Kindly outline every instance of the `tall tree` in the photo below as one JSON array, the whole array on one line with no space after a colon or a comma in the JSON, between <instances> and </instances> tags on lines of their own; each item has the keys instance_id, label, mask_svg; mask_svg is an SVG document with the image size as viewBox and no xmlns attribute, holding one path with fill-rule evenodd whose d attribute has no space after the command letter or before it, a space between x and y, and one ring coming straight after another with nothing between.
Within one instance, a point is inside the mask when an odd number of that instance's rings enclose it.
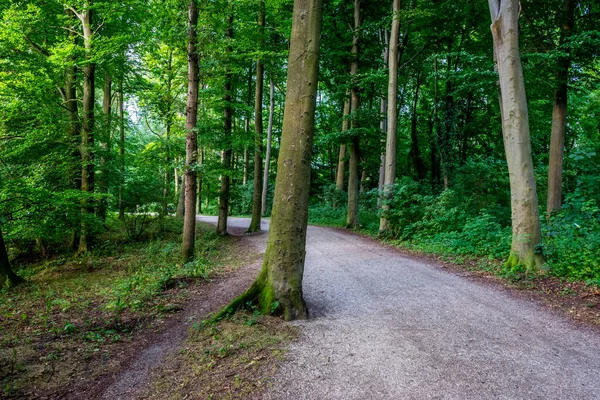
<instances>
[{"instance_id":1,"label":"tall tree","mask_svg":"<svg viewBox=\"0 0 600 400\"><path fill-rule=\"evenodd\" d=\"M548 172L548 187L547 210L548 215L561 209L562 201L562 182L564 149L567 109L568 87L569 71L571 63L571 59L568 49L566 54L560 57L558 61L557 81L557 85L554 98L554 105L553 109ZM576 2L575 0L564 0L564 4L561 16L561 22L560 47L563 47L570 36L574 26L574 13Z\"/></svg>"},{"instance_id":2,"label":"tall tree","mask_svg":"<svg viewBox=\"0 0 600 400\"><path fill-rule=\"evenodd\" d=\"M192 260L194 256L196 217L197 175L196 172L198 155L197 148L197 134L196 127L197 123L199 78L199 64L197 48L197 34L198 12L196 0L191 0L188 7L188 92L186 116L186 154L185 177L185 210L183 232L183 236L182 257L185 262Z\"/></svg>"},{"instance_id":3,"label":"tall tree","mask_svg":"<svg viewBox=\"0 0 600 400\"><path fill-rule=\"evenodd\" d=\"M119 111L119 165L120 175L118 193L119 219L124 221L125 209L125 205L123 196L125 176L125 128L124 107L123 76L121 76L118 81Z\"/></svg>"},{"instance_id":4,"label":"tall tree","mask_svg":"<svg viewBox=\"0 0 600 400\"><path fill-rule=\"evenodd\" d=\"M543 263L543 257L537 252L537 246L541 244L541 235L537 195L531 151L528 111L519 48L519 30L518 23L520 6L518 0L488 0L492 22L491 26L500 84L504 144L509 173L511 197L512 227L512 237L511 254L506 264L512 266L521 265L528 269L538 269Z\"/></svg>"},{"instance_id":5,"label":"tall tree","mask_svg":"<svg viewBox=\"0 0 600 400\"><path fill-rule=\"evenodd\" d=\"M261 204L261 212L264 217L266 215L267 201L268 186L269 170L271 155L272 145L273 123L274 113L275 109L274 94L275 85L274 84L273 78L270 79L269 104L269 115L267 133L267 145L263 177L262 195Z\"/></svg>"},{"instance_id":6,"label":"tall tree","mask_svg":"<svg viewBox=\"0 0 600 400\"><path fill-rule=\"evenodd\" d=\"M359 43L361 24L360 8L361 0L354 0L353 18L354 22L353 29L353 36L351 53L352 57L350 69L350 75L352 83L351 92L351 111L352 117L350 126L353 131L351 139L348 145L350 156L349 164L348 195L346 226L350 228L358 227L359 223L359 183L360 143L360 139L356 130L358 127L358 113L360 106L360 99L358 83Z\"/></svg>"},{"instance_id":7,"label":"tall tree","mask_svg":"<svg viewBox=\"0 0 600 400\"><path fill-rule=\"evenodd\" d=\"M108 70L105 73L105 77L103 91L103 126L100 143L102 150L100 157L100 163L97 180L98 184L98 192L104 196L100 198L98 203L97 214L102 221L105 221L107 210L107 198L109 183L109 158L111 151L112 105L112 77Z\"/></svg>"},{"instance_id":8,"label":"tall tree","mask_svg":"<svg viewBox=\"0 0 600 400\"><path fill-rule=\"evenodd\" d=\"M346 161L346 144L342 143L339 148L338 161L337 165L336 180L336 189L339 191L343 191L344 187L345 165ZM348 131L350 122L349 118L350 112L350 102L349 93L348 93L344 102L343 111L342 129L342 133L346 133Z\"/></svg>"},{"instance_id":9,"label":"tall tree","mask_svg":"<svg viewBox=\"0 0 600 400\"><path fill-rule=\"evenodd\" d=\"M288 65L287 86L280 154L278 160L278 170L275 189L273 210L267 247L261 272L251 287L224 310L221 315L246 304L248 300L257 303L261 311L267 314L280 314L287 320L307 318L308 312L303 298L302 281L304 268L312 151L318 75L318 64L322 7L322 0L295 0L294 5Z\"/></svg>"},{"instance_id":10,"label":"tall tree","mask_svg":"<svg viewBox=\"0 0 600 400\"><path fill-rule=\"evenodd\" d=\"M264 66L260 57L256 63L255 106L254 104L255 114L255 135L254 142L255 146L254 165L254 184L252 210L252 216L248 232L257 232L261 230L262 202L262 189L263 181L261 180L262 170L262 154L263 148L262 144L263 138L263 123L262 118L264 75ZM259 1L258 25L259 31L259 46L262 48L265 20L265 9L264 1Z\"/></svg>"},{"instance_id":11,"label":"tall tree","mask_svg":"<svg viewBox=\"0 0 600 400\"><path fill-rule=\"evenodd\" d=\"M398 119L397 110L398 70L398 49L399 37L401 0L393 0L393 15L389 45L389 54L387 58L388 63L387 114L387 129L385 155L384 192L384 202L382 203L383 213L380 221L380 225L379 229L380 233L385 233L389 228L387 219L385 214L389 211L390 207L388 201L391 194L391 189L396 177L397 126Z\"/></svg>"},{"instance_id":12,"label":"tall tree","mask_svg":"<svg viewBox=\"0 0 600 400\"><path fill-rule=\"evenodd\" d=\"M94 144L94 128L95 116L94 112L95 98L95 71L96 65L93 59L93 15L92 0L84 2L83 9L79 12L72 8L70 9L77 17L80 21L82 29L83 35L85 54L85 63L83 67L83 96L81 142L80 147L82 162L81 190L89 195L93 194L95 173L93 148ZM93 208L91 196L89 196L83 200L82 212L83 218L79 243L78 253L84 253L88 251L88 244L91 232L90 231L89 215L93 213Z\"/></svg>"},{"instance_id":13,"label":"tall tree","mask_svg":"<svg viewBox=\"0 0 600 400\"><path fill-rule=\"evenodd\" d=\"M222 152L222 165L223 171L221 175L221 185L219 193L219 211L216 231L218 235L228 235L227 222L229 211L229 199L231 179L230 173L232 158L232 139L233 117L232 94L233 89L232 78L232 73L229 67L226 67L223 99L225 104L224 115L224 148ZM233 26L234 16L232 12L228 18L225 38L233 39ZM233 51L231 44L227 44L227 54L231 55Z\"/></svg>"}]
</instances>

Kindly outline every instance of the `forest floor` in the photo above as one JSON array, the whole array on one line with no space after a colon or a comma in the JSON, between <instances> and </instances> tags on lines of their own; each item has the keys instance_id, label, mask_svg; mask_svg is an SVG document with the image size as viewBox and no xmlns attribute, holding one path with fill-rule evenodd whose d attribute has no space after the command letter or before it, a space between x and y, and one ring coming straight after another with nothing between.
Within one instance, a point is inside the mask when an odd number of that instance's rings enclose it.
<instances>
[{"instance_id":1,"label":"forest floor","mask_svg":"<svg viewBox=\"0 0 600 400\"><path fill-rule=\"evenodd\" d=\"M202 263L210 265L201 277L175 277L161 283L158 289L151 287L155 275L145 273L144 268L168 270L179 253L180 229L174 236L167 232L167 237L128 245L107 255L100 252L83 258L55 257L48 260L28 261L28 279L23 285L0 294L0 399L93 399L158 398L179 397L188 390L207 399L213 393L226 393L233 388L246 396L264 389L268 377L272 375L285 347L296 335L296 328L284 325L281 320L249 312L207 327L203 322L210 312L218 310L250 285L260 269L262 239L251 235L241 237L244 229L232 227L230 231L233 235L222 240L216 239L210 226L200 226L199 237ZM173 380L166 382L159 377L169 376L169 368L182 370ZM127 285L127 297L114 299L114 291ZM188 374L174 364L191 357L186 363ZM126 305L114 311L115 300ZM134 290L143 293L133 297Z\"/></svg>"},{"instance_id":2,"label":"forest floor","mask_svg":"<svg viewBox=\"0 0 600 400\"><path fill-rule=\"evenodd\" d=\"M18 362L11 363L14 377L20 368L29 369L29 390L3 394L17 398L122 399L255 399L349 399L428 398L595 399L600 397L600 345L600 294L597 288L543 276L531 280L509 281L478 269L476 264L455 265L430 256L407 253L373 239L346 230L311 226L308 231L304 291L311 319L290 324L249 311L214 325L204 325L201 320L247 288L258 272L267 237L265 233L230 237L218 253L229 255L219 261L223 268L209 280L186 281L185 285L169 288L162 302L170 312L148 316L146 322L114 342L104 326L102 343L58 332L47 343L35 342L41 353L36 369ZM231 217L229 224L231 234L242 235L250 220ZM10 368L10 354L1 355L7 359L3 370ZM214 223L214 217L199 217L200 221ZM35 360L36 353L18 360Z\"/></svg>"}]
</instances>

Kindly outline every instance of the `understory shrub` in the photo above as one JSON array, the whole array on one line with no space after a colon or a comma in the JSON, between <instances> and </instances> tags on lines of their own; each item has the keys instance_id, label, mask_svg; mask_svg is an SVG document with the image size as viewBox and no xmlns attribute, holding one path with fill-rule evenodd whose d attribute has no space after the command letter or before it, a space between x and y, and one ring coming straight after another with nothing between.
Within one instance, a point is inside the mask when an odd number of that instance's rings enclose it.
<instances>
[{"instance_id":1,"label":"understory shrub","mask_svg":"<svg viewBox=\"0 0 600 400\"><path fill-rule=\"evenodd\" d=\"M552 216L544 226L544 254L551 273L558 276L590 281L592 283L600 284L600 209L595 198L582 202L574 201L566 205L561 212Z\"/></svg>"}]
</instances>

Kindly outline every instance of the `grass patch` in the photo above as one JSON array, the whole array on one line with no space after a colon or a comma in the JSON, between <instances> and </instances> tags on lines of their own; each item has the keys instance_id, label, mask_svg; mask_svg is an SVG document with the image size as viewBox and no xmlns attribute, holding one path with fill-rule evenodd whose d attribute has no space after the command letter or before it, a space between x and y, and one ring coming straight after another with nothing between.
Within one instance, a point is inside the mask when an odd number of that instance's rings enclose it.
<instances>
[{"instance_id":1,"label":"grass patch","mask_svg":"<svg viewBox=\"0 0 600 400\"><path fill-rule=\"evenodd\" d=\"M176 400L190 398L217 399L244 399L261 392L268 387L270 379L276 371L278 363L282 360L287 344L297 337L297 328L285 323L280 319L246 311L237 313L229 319L224 319L213 325L197 325L190 330L190 334L185 346L169 358L161 371L156 371L152 392L144 394L144 398Z\"/></svg>"},{"instance_id":2,"label":"grass patch","mask_svg":"<svg viewBox=\"0 0 600 400\"><path fill-rule=\"evenodd\" d=\"M131 342L136 332L156 319L179 310L185 303L192 284L198 279L208 279L223 270L221 254L232 241L218 239L211 226L198 226L196 261L186 264L180 264L181 221L168 220L162 226L151 229L137 241L131 241L124 228L115 223L100 237L93 251L76 258L59 255L52 259L19 266L19 273L27 279L22 285L0 292L0 397L15 398L38 398L50 394L56 395L66 391L70 383L82 379L93 379L116 365L112 355L119 349L119 345Z\"/></svg>"}]
</instances>

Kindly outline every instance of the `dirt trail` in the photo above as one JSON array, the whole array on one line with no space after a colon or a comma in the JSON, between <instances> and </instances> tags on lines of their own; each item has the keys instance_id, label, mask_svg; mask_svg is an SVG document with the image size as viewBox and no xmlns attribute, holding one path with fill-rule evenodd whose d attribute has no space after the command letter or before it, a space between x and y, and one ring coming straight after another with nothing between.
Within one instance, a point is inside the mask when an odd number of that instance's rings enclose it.
<instances>
[{"instance_id":1,"label":"dirt trail","mask_svg":"<svg viewBox=\"0 0 600 400\"><path fill-rule=\"evenodd\" d=\"M474 282L443 270L436 265L402 256L395 250L368 239L334 229L309 227L304 289L311 316L311 320L295 322L302 327L301 339L293 344L282 367L273 380L273 387L263 398L270 399L574 399L600 399L600 334L596 331L576 326L569 320L533 302L517 298L501 289ZM232 231L247 226L248 219L230 219ZM264 250L266 234L248 238ZM131 396L121 397L107 392L105 398L135 398ZM215 222L212 217L201 217L204 222Z\"/></svg>"},{"instance_id":2,"label":"dirt trail","mask_svg":"<svg viewBox=\"0 0 600 400\"><path fill-rule=\"evenodd\" d=\"M199 322L211 312L216 311L240 294L251 285L260 268L260 261L250 265L246 265L226 277L218 278L202 286L201 291L176 317L168 320L168 326L165 326L163 332L152 337L149 345L143 349L124 371L119 371L116 376L108 377L104 380L109 384L99 398L105 400L126 400L139 398L146 388L152 376L153 369L160 369L160 365L168 354L179 349L181 345L187 338L190 328L194 322ZM245 243L254 247L254 251L263 251L266 235L251 235L244 238ZM232 226L231 233L237 235L243 235L244 228L241 221L237 226Z\"/></svg>"}]
</instances>

